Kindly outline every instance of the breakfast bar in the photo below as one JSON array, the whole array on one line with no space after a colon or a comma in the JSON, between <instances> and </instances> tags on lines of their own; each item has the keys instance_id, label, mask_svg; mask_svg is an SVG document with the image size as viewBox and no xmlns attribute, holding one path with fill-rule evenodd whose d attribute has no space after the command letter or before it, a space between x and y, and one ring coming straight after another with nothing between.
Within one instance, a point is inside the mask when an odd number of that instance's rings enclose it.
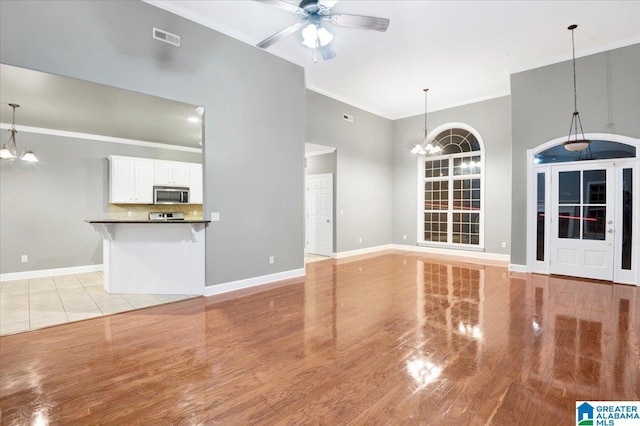
<instances>
[{"instance_id":1,"label":"breakfast bar","mask_svg":"<svg viewBox=\"0 0 640 426\"><path fill-rule=\"evenodd\" d=\"M205 227L211 221L201 220L124 220L106 219L104 220L87 220L101 235L103 239L104 285L105 291L109 293L140 294L176 294L203 295L205 286Z\"/></svg>"}]
</instances>

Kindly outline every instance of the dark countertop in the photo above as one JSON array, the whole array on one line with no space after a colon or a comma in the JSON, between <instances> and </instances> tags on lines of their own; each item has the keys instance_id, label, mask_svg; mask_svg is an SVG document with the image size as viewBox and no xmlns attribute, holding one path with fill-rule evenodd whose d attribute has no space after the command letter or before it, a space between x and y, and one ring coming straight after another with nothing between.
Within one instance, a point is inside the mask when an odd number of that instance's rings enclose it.
<instances>
[{"instance_id":1,"label":"dark countertop","mask_svg":"<svg viewBox=\"0 0 640 426\"><path fill-rule=\"evenodd\" d=\"M100 219L98 220L85 220L85 222L92 224L195 224L204 223L206 224L212 222L209 220L133 220L111 219Z\"/></svg>"}]
</instances>

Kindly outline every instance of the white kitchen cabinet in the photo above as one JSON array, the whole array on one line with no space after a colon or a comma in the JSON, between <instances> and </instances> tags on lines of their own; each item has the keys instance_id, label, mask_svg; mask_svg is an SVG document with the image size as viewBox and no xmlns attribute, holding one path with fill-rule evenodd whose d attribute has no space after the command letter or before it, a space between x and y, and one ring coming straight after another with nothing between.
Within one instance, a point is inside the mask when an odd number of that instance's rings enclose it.
<instances>
[{"instance_id":1,"label":"white kitchen cabinet","mask_svg":"<svg viewBox=\"0 0 640 426\"><path fill-rule=\"evenodd\" d=\"M154 165L152 160L142 159L129 157L109 156L109 185L110 203L119 204L153 204L153 187Z\"/></svg>"},{"instance_id":2,"label":"white kitchen cabinet","mask_svg":"<svg viewBox=\"0 0 640 426\"><path fill-rule=\"evenodd\" d=\"M190 183L190 172L189 163L185 163L166 161L155 161L154 170L154 184L157 185L180 186L188 187Z\"/></svg>"},{"instance_id":3,"label":"white kitchen cabinet","mask_svg":"<svg viewBox=\"0 0 640 426\"><path fill-rule=\"evenodd\" d=\"M202 164L189 164L189 176L190 200L190 204L203 204L203 181Z\"/></svg>"},{"instance_id":4,"label":"white kitchen cabinet","mask_svg":"<svg viewBox=\"0 0 640 426\"><path fill-rule=\"evenodd\" d=\"M109 156L109 202L113 204L153 204L153 185L163 185L190 188L190 204L202 204L203 196L202 165L200 164L132 157L118 156Z\"/></svg>"}]
</instances>

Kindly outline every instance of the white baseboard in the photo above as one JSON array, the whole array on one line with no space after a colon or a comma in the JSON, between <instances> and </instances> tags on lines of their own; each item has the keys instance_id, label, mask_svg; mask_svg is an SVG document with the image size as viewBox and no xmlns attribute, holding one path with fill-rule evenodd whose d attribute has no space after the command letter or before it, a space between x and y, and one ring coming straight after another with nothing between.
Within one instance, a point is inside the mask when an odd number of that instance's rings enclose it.
<instances>
[{"instance_id":1,"label":"white baseboard","mask_svg":"<svg viewBox=\"0 0 640 426\"><path fill-rule=\"evenodd\" d=\"M425 253L471 258L485 260L496 261L508 263L510 259L510 255L506 254L500 254L483 252L460 250L433 247L417 246L412 246L396 244L392 244L389 248L396 250L409 251Z\"/></svg>"},{"instance_id":2,"label":"white baseboard","mask_svg":"<svg viewBox=\"0 0 640 426\"><path fill-rule=\"evenodd\" d=\"M332 257L336 259L341 259L349 257L367 254L385 250L388 250L393 248L391 244L376 246L353 250L335 253L332 254Z\"/></svg>"},{"instance_id":3,"label":"white baseboard","mask_svg":"<svg viewBox=\"0 0 640 426\"><path fill-rule=\"evenodd\" d=\"M90 265L71 267L41 270L26 271L0 274L0 281L13 281L18 280L39 278L52 276L68 275L91 272L101 271L105 268L101 263L96 265Z\"/></svg>"},{"instance_id":4,"label":"white baseboard","mask_svg":"<svg viewBox=\"0 0 640 426\"><path fill-rule=\"evenodd\" d=\"M527 265L513 264L509 264L509 271L526 273L529 272L528 269Z\"/></svg>"},{"instance_id":5,"label":"white baseboard","mask_svg":"<svg viewBox=\"0 0 640 426\"><path fill-rule=\"evenodd\" d=\"M305 276L305 268L298 269L292 270L261 276L240 280L214 285L205 287L204 296L210 296L248 288L271 283L287 279Z\"/></svg>"}]
</instances>

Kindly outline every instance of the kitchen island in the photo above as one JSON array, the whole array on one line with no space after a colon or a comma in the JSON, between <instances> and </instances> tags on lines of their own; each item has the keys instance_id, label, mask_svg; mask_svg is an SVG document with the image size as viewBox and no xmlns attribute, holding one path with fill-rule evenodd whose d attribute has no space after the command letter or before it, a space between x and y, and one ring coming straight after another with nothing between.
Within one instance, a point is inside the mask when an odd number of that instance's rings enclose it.
<instances>
[{"instance_id":1,"label":"kitchen island","mask_svg":"<svg viewBox=\"0 0 640 426\"><path fill-rule=\"evenodd\" d=\"M86 220L103 236L104 288L107 293L144 294L169 294L200 295L204 294L205 282L205 227L211 221L201 220L124 220L107 219L103 220Z\"/></svg>"}]
</instances>

